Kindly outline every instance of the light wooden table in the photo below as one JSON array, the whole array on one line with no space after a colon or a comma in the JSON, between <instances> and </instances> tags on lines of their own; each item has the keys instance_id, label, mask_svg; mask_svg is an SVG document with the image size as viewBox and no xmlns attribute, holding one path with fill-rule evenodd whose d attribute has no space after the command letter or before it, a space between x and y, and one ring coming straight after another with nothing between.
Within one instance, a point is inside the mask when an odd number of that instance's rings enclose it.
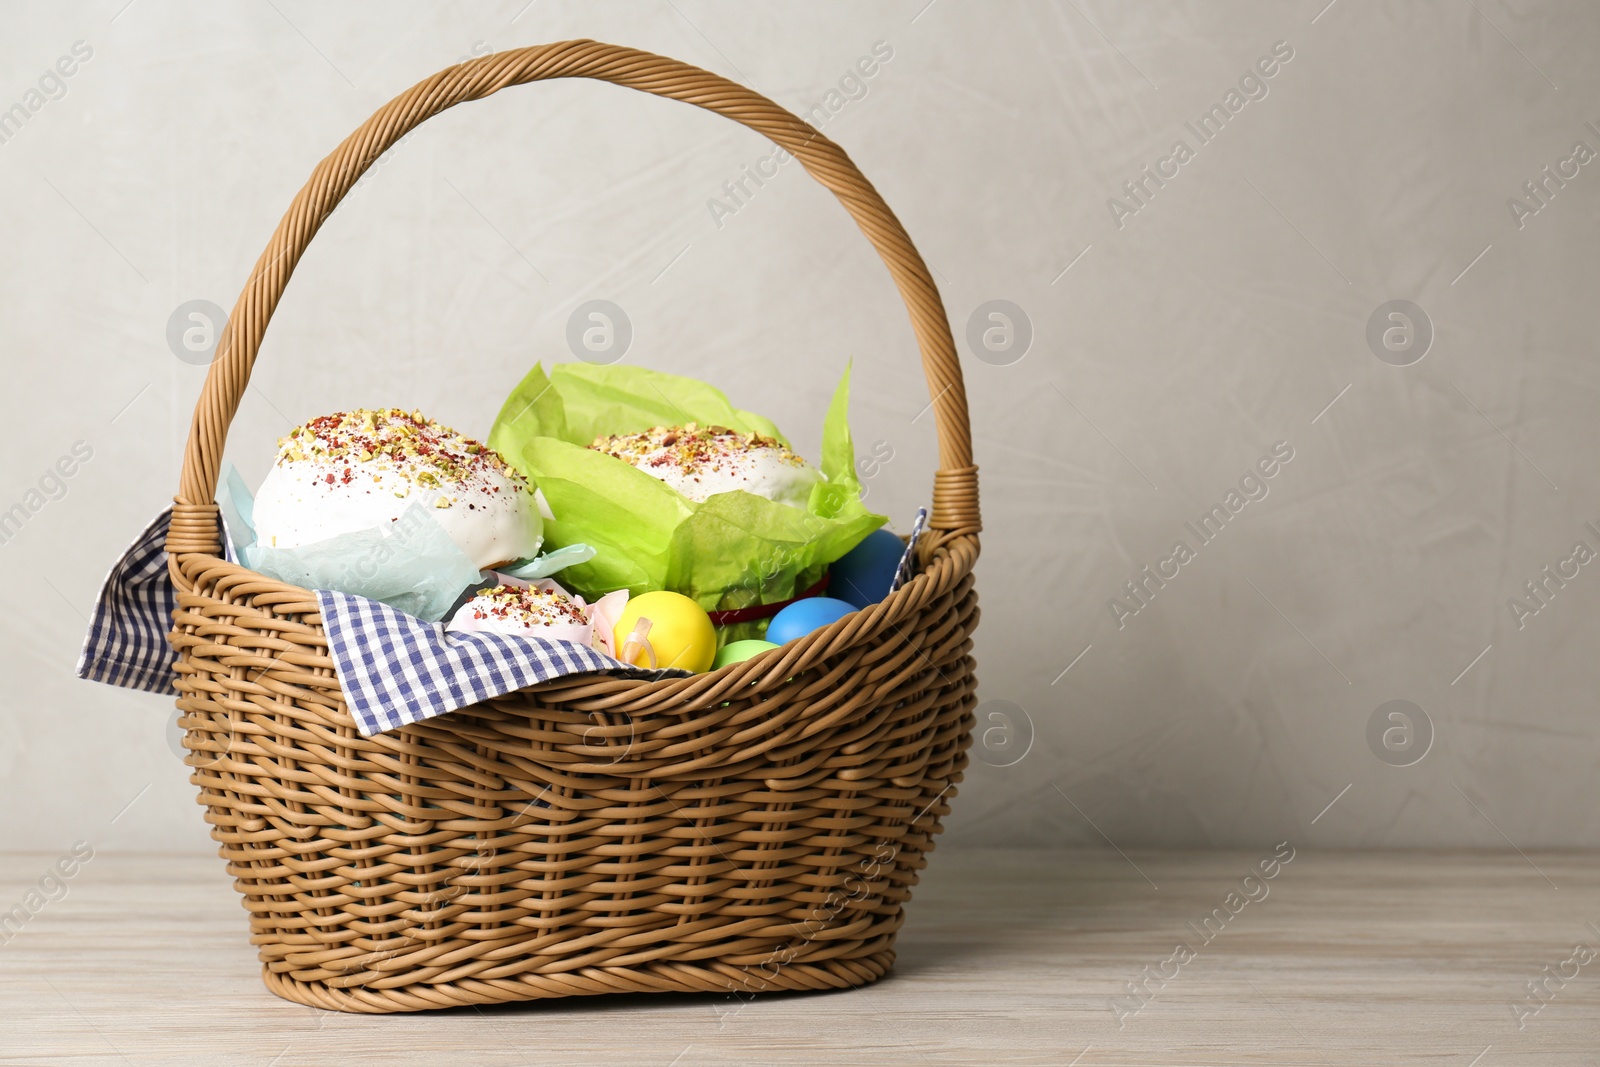
<instances>
[{"instance_id":1,"label":"light wooden table","mask_svg":"<svg viewBox=\"0 0 1600 1067\"><path fill-rule=\"evenodd\" d=\"M835 994L775 996L744 1002L716 997L595 998L407 1016L354 1016L318 1012L271 997L260 984L242 913L218 861L206 857L98 855L0 951L0 1064L88 1063L250 1065L438 1063L448 1065L953 1064L1201 1064L1430 1065L1470 1067L1600 1064L1600 960L1574 948L1600 945L1600 858L1584 855L1299 853L1269 881L1240 881L1273 853L967 851L939 850L914 902L895 973L873 987ZM22 900L55 856L0 856L0 911ZM1141 1010L1126 988L1141 979L1146 990ZM1529 1000L1528 983L1543 978L1551 991ZM1180 940L1195 951L1173 957Z\"/></svg>"}]
</instances>

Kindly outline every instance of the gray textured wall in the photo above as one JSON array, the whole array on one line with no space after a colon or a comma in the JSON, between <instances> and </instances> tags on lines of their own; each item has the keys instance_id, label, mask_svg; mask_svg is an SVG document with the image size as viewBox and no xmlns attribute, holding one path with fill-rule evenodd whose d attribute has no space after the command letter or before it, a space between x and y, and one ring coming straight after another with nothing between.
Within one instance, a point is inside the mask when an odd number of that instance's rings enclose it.
<instances>
[{"instance_id":1,"label":"gray textured wall","mask_svg":"<svg viewBox=\"0 0 1600 1067\"><path fill-rule=\"evenodd\" d=\"M300 0L222 4L106 1L11 9L0 43L0 107L40 105L0 146L2 412L12 434L0 472L0 510L21 500L77 441L94 454L0 549L0 847L210 848L166 731L170 703L71 680L85 613L110 560L170 494L202 368L176 358L165 335L173 310L194 299L228 306L283 209L317 160L387 97L471 52L587 35L696 61L818 117L886 194L937 271L957 335L1004 327L989 301L1011 303L1011 347L965 355L987 520L980 655L984 706L979 749L950 828L952 839L1206 845L1291 840L1328 846L1595 846L1594 701L1600 572L1574 544L1600 551L1594 336L1600 133L1600 13L1573 2L1308 2L820 5L314 4ZM912 339L886 273L840 209L792 164L737 204L721 190L771 151L756 135L693 109L586 82L522 88L433 120L384 161L325 229L288 290L230 441L231 458L258 479L277 435L304 418L345 405L414 404L465 430L485 430L503 394L534 359L566 359L565 322L583 300L612 299L635 325L629 360L711 379L814 451L825 399L848 357L857 360L857 444L892 456L870 482L871 501L901 522L927 497L936 452ZM1539 602L1524 592L1547 565L1569 575ZM858 82L851 69L877 45L893 55ZM1188 528L1215 504L1227 515L1215 537ZM70 79L46 75L81 40Z\"/></svg>"}]
</instances>

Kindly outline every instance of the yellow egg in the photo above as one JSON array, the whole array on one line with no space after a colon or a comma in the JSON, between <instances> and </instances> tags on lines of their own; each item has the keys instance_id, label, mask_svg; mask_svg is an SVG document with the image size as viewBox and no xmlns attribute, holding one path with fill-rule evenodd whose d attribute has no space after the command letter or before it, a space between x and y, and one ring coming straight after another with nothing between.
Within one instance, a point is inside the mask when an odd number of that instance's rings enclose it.
<instances>
[{"instance_id":1,"label":"yellow egg","mask_svg":"<svg viewBox=\"0 0 1600 1067\"><path fill-rule=\"evenodd\" d=\"M641 667L676 668L698 673L710 669L716 654L715 631L705 610L688 597L669 591L652 591L630 598L614 632L617 659Z\"/></svg>"}]
</instances>

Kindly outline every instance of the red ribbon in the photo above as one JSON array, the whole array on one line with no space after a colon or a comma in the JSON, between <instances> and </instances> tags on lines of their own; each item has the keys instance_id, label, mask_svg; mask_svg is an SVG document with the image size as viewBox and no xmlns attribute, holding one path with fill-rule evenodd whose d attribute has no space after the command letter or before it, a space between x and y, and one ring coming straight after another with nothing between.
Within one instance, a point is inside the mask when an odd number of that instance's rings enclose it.
<instances>
[{"instance_id":1,"label":"red ribbon","mask_svg":"<svg viewBox=\"0 0 1600 1067\"><path fill-rule=\"evenodd\" d=\"M790 599L768 604L761 604L739 609L708 612L710 620L714 626L724 626L753 621L773 616L787 606L800 600L817 596L826 590L831 576L825 572L819 581L805 591Z\"/></svg>"}]
</instances>

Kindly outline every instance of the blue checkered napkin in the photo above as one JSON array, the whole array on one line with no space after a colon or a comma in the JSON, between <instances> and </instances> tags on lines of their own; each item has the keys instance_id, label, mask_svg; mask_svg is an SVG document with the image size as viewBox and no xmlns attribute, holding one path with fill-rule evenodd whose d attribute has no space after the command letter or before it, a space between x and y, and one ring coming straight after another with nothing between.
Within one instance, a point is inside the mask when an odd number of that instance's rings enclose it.
<instances>
[{"instance_id":1,"label":"blue checkered napkin","mask_svg":"<svg viewBox=\"0 0 1600 1067\"><path fill-rule=\"evenodd\" d=\"M572 674L595 672L641 679L688 677L684 670L639 670L576 643L483 632L446 632L441 623L429 623L377 601L326 590L316 592L341 690L362 735L369 736L421 721L541 682Z\"/></svg>"},{"instance_id":2,"label":"blue checkered napkin","mask_svg":"<svg viewBox=\"0 0 1600 1067\"><path fill-rule=\"evenodd\" d=\"M97 597L91 623L75 672L77 677L144 691L176 695L172 665L175 657L167 638L176 606L176 594L169 575L164 547L171 518L170 507L156 517L110 570Z\"/></svg>"},{"instance_id":3,"label":"blue checkered napkin","mask_svg":"<svg viewBox=\"0 0 1600 1067\"><path fill-rule=\"evenodd\" d=\"M685 671L640 671L578 644L483 633L445 633L441 625L422 621L376 601L325 590L316 591L346 702L365 737L435 716L538 682L575 673L598 672L637 678L683 677ZM78 677L144 691L175 695L172 649L167 639L177 602L164 546L172 515L169 508L155 518L110 571L100 591L76 673Z\"/></svg>"}]
</instances>

